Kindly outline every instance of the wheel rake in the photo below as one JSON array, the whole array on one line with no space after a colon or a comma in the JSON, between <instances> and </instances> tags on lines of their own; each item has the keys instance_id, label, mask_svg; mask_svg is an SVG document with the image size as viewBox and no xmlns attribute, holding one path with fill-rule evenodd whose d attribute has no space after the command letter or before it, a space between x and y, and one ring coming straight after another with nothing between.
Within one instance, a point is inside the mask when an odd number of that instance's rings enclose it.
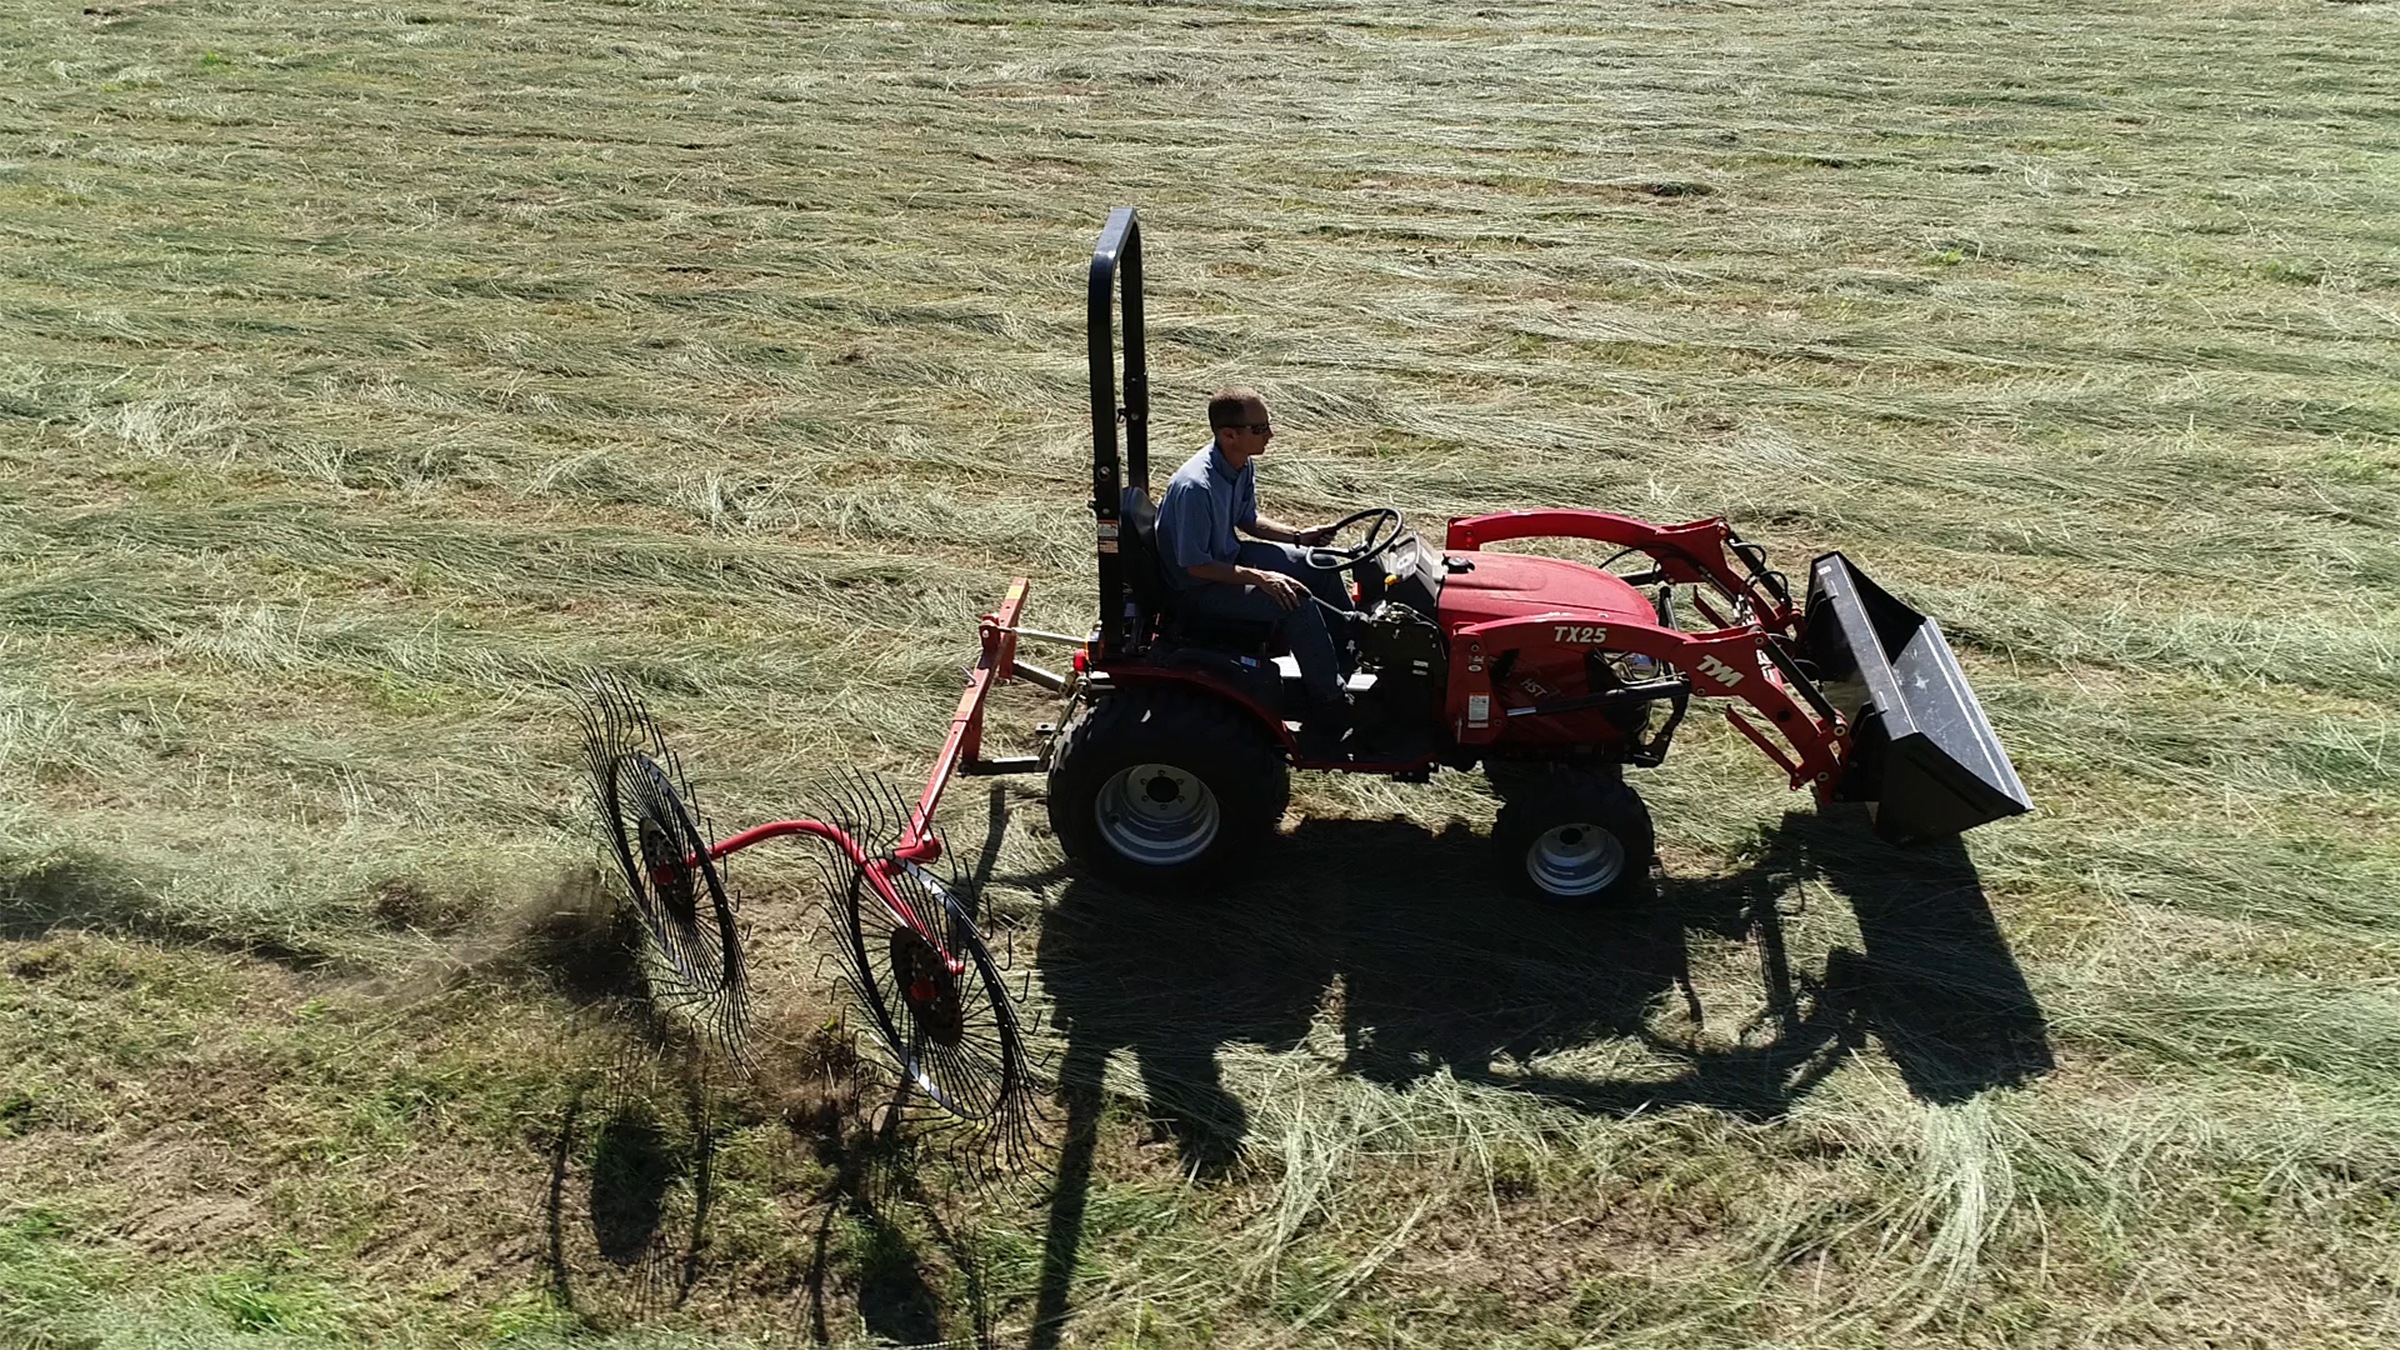
<instances>
[{"instance_id":1,"label":"wheel rake","mask_svg":"<svg viewBox=\"0 0 2400 1350\"><path fill-rule=\"evenodd\" d=\"M737 1064L747 1060L749 991L735 907L721 860L709 848L710 831L680 766L640 699L618 680L595 679L581 709L583 748L607 852L615 861L626 886L626 915L634 929L640 967L654 1005L664 1013L680 1016Z\"/></svg>"},{"instance_id":2,"label":"wheel rake","mask_svg":"<svg viewBox=\"0 0 2400 1350\"><path fill-rule=\"evenodd\" d=\"M871 1034L876 1051L898 1078L901 1115L922 1137L944 1139L956 1161L980 1180L1027 1162L1037 1138L1039 1070L1027 1047L1038 1017L1023 1010L1030 976L1011 989L1005 960L995 955L978 926L977 886L944 854L925 864L908 860L895 848L846 849L833 840L814 851L836 950L829 956ZM822 820L853 841L891 841L905 837L907 804L889 785L856 774L824 795Z\"/></svg>"},{"instance_id":3,"label":"wheel rake","mask_svg":"<svg viewBox=\"0 0 2400 1350\"><path fill-rule=\"evenodd\" d=\"M923 794L912 807L888 785L856 775L827 791L824 811L716 838L697 809L682 769L638 695L616 678L595 677L582 710L584 747L607 848L625 879L628 917L654 1001L663 1011L680 1012L735 1063L750 1068L749 972L724 864L731 854L778 837L806 843L820 878L834 948L827 955L897 1084L891 1126L909 1125L917 1142L937 1141L979 1183L1025 1164L1038 1140L1039 1071L1026 1046L1034 1020L1021 1011L1027 988L1013 989L978 925L975 885L949 859L932 817L953 774L1016 770L1020 764L980 757L983 705L993 684L1021 675L1051 686L1058 677L1014 663L1015 620L1025 596L1020 582L998 614L985 616L983 659L971 672L948 738Z\"/></svg>"}]
</instances>

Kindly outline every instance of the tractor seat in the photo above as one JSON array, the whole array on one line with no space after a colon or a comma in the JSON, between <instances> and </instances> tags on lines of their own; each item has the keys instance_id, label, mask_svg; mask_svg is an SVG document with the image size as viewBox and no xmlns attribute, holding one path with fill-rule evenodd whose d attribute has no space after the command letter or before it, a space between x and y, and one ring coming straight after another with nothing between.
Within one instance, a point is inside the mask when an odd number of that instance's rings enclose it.
<instances>
[{"instance_id":1,"label":"tractor seat","mask_svg":"<svg viewBox=\"0 0 2400 1350\"><path fill-rule=\"evenodd\" d=\"M1145 615L1157 618L1159 639L1172 644L1230 649L1243 654L1272 655L1286 651L1280 622L1239 620L1183 613L1175 603L1177 591L1167 580L1166 565L1155 543L1156 508L1145 489L1131 485L1123 491L1120 510L1121 528L1119 542L1127 583Z\"/></svg>"}]
</instances>

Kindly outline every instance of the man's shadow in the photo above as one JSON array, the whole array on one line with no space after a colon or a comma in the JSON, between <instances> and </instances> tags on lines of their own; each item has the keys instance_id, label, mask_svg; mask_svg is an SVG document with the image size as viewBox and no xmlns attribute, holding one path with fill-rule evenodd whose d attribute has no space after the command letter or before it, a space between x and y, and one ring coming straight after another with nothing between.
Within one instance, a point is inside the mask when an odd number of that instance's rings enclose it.
<instances>
[{"instance_id":1,"label":"man's shadow","mask_svg":"<svg viewBox=\"0 0 2400 1350\"><path fill-rule=\"evenodd\" d=\"M1246 1110L1223 1086L1216 1053L1235 1041L1288 1051L1320 1016L1339 1023L1346 1068L1372 1080L1402 1084L1440 1072L1608 1115L1688 1105L1770 1120L1786 1112L1873 1034L1919 1098L1947 1103L2042 1073L2052 1064L2044 1018L1994 921L1971 862L1957 841L1907 851L1880 842L1860 822L1795 811L1762 835L1747 864L1729 876L1689 882L1659 875L1633 902L1575 908L1511 895L1485 840L1456 825L1435 836L1403 821L1311 820L1211 893L1153 896L1075 876L1042 918L1039 964L1066 1047L1059 1068L1065 1130L1031 1344L1056 1345L1068 1311L1109 1055L1129 1049L1139 1070L1149 1120L1203 1176L1229 1165L1248 1130ZM1743 938L1758 947L1767 1013L1731 1047L1698 1049L1653 1029L1678 998L1692 1023L1707 1017L1689 981L1689 929ZM1857 919L1861 950L1837 944L1820 970L1792 970L1783 925L1797 899L1822 889L1846 898ZM1543 1071L1541 1056L1631 1037L1674 1066L1670 1075L1598 1081Z\"/></svg>"}]
</instances>

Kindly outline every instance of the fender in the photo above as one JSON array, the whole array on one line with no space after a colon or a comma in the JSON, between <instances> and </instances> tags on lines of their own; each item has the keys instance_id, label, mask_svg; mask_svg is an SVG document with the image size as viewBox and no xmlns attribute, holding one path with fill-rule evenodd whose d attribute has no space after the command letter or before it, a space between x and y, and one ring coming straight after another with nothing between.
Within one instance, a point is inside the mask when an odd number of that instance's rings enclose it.
<instances>
[{"instance_id":1,"label":"fender","mask_svg":"<svg viewBox=\"0 0 2400 1350\"><path fill-rule=\"evenodd\" d=\"M1248 714L1273 739L1289 753L1297 756L1297 741L1274 711L1229 682L1203 671L1151 665L1111 664L1104 672L1112 684L1120 688L1129 688L1141 685L1171 685L1199 688Z\"/></svg>"}]
</instances>

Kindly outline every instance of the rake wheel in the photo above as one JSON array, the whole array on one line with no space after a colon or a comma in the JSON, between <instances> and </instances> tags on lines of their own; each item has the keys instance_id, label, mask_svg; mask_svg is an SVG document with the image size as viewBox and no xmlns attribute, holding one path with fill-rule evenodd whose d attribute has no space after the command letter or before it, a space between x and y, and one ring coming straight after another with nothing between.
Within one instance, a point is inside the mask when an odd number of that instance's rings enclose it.
<instances>
[{"instance_id":1,"label":"rake wheel","mask_svg":"<svg viewBox=\"0 0 2400 1350\"><path fill-rule=\"evenodd\" d=\"M862 874L843 905L852 967L867 973L856 989L872 1024L901 1075L937 1107L965 1122L992 1122L1021 1087L1022 1060L1015 1009L989 950L960 901L904 863L894 886L919 914L933 938L896 919Z\"/></svg>"},{"instance_id":2,"label":"rake wheel","mask_svg":"<svg viewBox=\"0 0 2400 1350\"><path fill-rule=\"evenodd\" d=\"M585 755L606 847L625 881L628 910L653 1004L690 1015L712 1039L737 1060L745 1049L748 989L739 928L721 867L709 857L710 838L681 767L638 696L617 681L595 680L582 711Z\"/></svg>"},{"instance_id":3,"label":"rake wheel","mask_svg":"<svg viewBox=\"0 0 2400 1350\"><path fill-rule=\"evenodd\" d=\"M824 849L828 901L842 973L878 1049L898 1076L905 1096L916 1099L911 1119L934 1132L948 1132L970 1170L1008 1169L1023 1161L1033 1144L1036 1084L1017 998L975 920L969 889L955 872L938 878L930 869L894 858L887 852L901 808L879 784L860 782L839 822L865 851L867 867ZM907 914L897 911L874 886L868 867L878 868Z\"/></svg>"}]
</instances>

